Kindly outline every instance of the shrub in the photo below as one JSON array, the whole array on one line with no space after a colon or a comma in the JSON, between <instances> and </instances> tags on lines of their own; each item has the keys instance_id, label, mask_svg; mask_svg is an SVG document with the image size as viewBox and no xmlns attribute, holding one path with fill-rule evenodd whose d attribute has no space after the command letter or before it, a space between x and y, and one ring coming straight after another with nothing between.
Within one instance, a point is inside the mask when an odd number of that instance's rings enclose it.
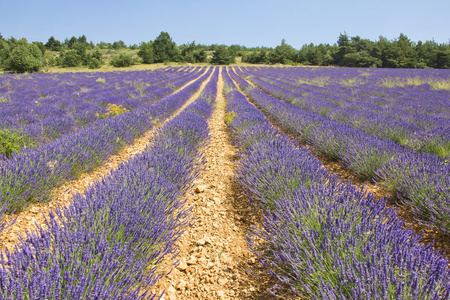
<instances>
[{"instance_id":1,"label":"shrub","mask_svg":"<svg viewBox=\"0 0 450 300\"><path fill-rule=\"evenodd\" d=\"M91 58L89 61L88 66L89 69L96 69L101 68L102 64L102 62L95 58Z\"/></svg>"},{"instance_id":2,"label":"shrub","mask_svg":"<svg viewBox=\"0 0 450 300\"><path fill-rule=\"evenodd\" d=\"M15 152L20 153L21 148L28 146L33 146L33 142L28 136L24 135L22 130L18 130L16 131L8 129L0 129L0 155L4 155L8 158Z\"/></svg>"},{"instance_id":3,"label":"shrub","mask_svg":"<svg viewBox=\"0 0 450 300\"><path fill-rule=\"evenodd\" d=\"M116 55L111 61L110 64L114 66L115 67L127 67L132 65L133 63L133 58L130 56L126 54L118 54L120 55Z\"/></svg>"},{"instance_id":4,"label":"shrub","mask_svg":"<svg viewBox=\"0 0 450 300\"><path fill-rule=\"evenodd\" d=\"M60 57L62 57L62 66L67 67L76 67L81 65L83 61L82 57L81 56L77 51L72 49L66 52L62 52L60 53Z\"/></svg>"},{"instance_id":5,"label":"shrub","mask_svg":"<svg viewBox=\"0 0 450 300\"><path fill-rule=\"evenodd\" d=\"M108 103L107 106L107 113L101 115L98 113L96 113L97 118L102 119L106 119L111 116L112 117L114 117L118 115L124 114L125 112L129 112L129 110L119 105Z\"/></svg>"},{"instance_id":6,"label":"shrub","mask_svg":"<svg viewBox=\"0 0 450 300\"><path fill-rule=\"evenodd\" d=\"M224 46L218 46L213 55L211 62L213 64L227 65L235 62L235 56Z\"/></svg>"},{"instance_id":7,"label":"shrub","mask_svg":"<svg viewBox=\"0 0 450 300\"><path fill-rule=\"evenodd\" d=\"M12 50L9 60L9 69L13 71L21 73L26 72L37 72L42 68L43 64L42 57L42 53L37 45L33 44L28 44L25 39L25 42L18 45Z\"/></svg>"},{"instance_id":8,"label":"shrub","mask_svg":"<svg viewBox=\"0 0 450 300\"><path fill-rule=\"evenodd\" d=\"M139 48L138 54L137 55L141 58L143 63L146 64L150 64L154 62L153 48L152 47L151 43L147 43L143 42Z\"/></svg>"}]
</instances>

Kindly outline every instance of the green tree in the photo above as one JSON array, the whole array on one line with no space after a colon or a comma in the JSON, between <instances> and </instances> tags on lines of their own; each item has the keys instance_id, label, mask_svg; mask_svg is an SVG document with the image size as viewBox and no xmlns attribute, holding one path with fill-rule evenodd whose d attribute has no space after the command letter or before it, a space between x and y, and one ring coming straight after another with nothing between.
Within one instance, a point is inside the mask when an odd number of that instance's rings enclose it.
<instances>
[{"instance_id":1,"label":"green tree","mask_svg":"<svg viewBox=\"0 0 450 300\"><path fill-rule=\"evenodd\" d=\"M286 43L285 39L282 39L281 44L282 45L277 46L274 50L269 53L269 62L273 64L277 63L288 64L292 63L295 60L296 56L296 52L294 48Z\"/></svg>"},{"instance_id":2,"label":"green tree","mask_svg":"<svg viewBox=\"0 0 450 300\"><path fill-rule=\"evenodd\" d=\"M83 57L79 54L77 50L73 49L66 51L62 51L60 52L61 64L63 67L74 67L81 66L83 63Z\"/></svg>"},{"instance_id":3,"label":"green tree","mask_svg":"<svg viewBox=\"0 0 450 300\"><path fill-rule=\"evenodd\" d=\"M97 69L102 67L103 61L102 55L99 49L97 48L95 48L93 52L86 55L85 61L83 64L87 66L90 69Z\"/></svg>"},{"instance_id":4,"label":"green tree","mask_svg":"<svg viewBox=\"0 0 450 300\"><path fill-rule=\"evenodd\" d=\"M167 32L161 32L159 36L155 40L152 44L154 57L154 61L157 63L171 61L175 61L179 53L178 54L178 49L175 43Z\"/></svg>"},{"instance_id":5,"label":"green tree","mask_svg":"<svg viewBox=\"0 0 450 300\"><path fill-rule=\"evenodd\" d=\"M195 61L196 62L205 62L207 57L207 56L206 52L202 49L198 50L194 50L193 53L193 54Z\"/></svg>"},{"instance_id":6,"label":"green tree","mask_svg":"<svg viewBox=\"0 0 450 300\"><path fill-rule=\"evenodd\" d=\"M78 41L76 37L74 36L72 36L70 40L68 40L66 39L65 43L68 48L71 49L75 49Z\"/></svg>"},{"instance_id":7,"label":"green tree","mask_svg":"<svg viewBox=\"0 0 450 300\"><path fill-rule=\"evenodd\" d=\"M26 72L38 72L43 65L43 59L42 52L36 44L28 44L27 39L22 39L17 42L17 46L12 49L10 56L7 63L10 70L21 73Z\"/></svg>"},{"instance_id":8,"label":"green tree","mask_svg":"<svg viewBox=\"0 0 450 300\"><path fill-rule=\"evenodd\" d=\"M227 47L223 45L221 45L217 47L213 54L211 61L212 64L227 65L228 65L235 62L235 56L232 55Z\"/></svg>"},{"instance_id":9,"label":"green tree","mask_svg":"<svg viewBox=\"0 0 450 300\"><path fill-rule=\"evenodd\" d=\"M182 58L185 62L194 63L196 62L194 55L195 47L196 49L195 41L191 42L193 43L189 43L186 45L182 45L181 50L181 54Z\"/></svg>"},{"instance_id":10,"label":"green tree","mask_svg":"<svg viewBox=\"0 0 450 300\"><path fill-rule=\"evenodd\" d=\"M113 42L112 47L112 49L117 50L118 50L122 49L127 48L127 47L123 41L121 40Z\"/></svg>"},{"instance_id":11,"label":"green tree","mask_svg":"<svg viewBox=\"0 0 450 300\"><path fill-rule=\"evenodd\" d=\"M383 67L392 68L412 68L416 67L419 62L419 58L414 45L407 36L401 33L398 39L392 42L389 42L385 40L382 41L382 51L381 58Z\"/></svg>"},{"instance_id":12,"label":"green tree","mask_svg":"<svg viewBox=\"0 0 450 300\"><path fill-rule=\"evenodd\" d=\"M151 43L148 43L142 42L139 48L139 50L137 54L142 60L143 63L146 64L150 64L154 62L153 48Z\"/></svg>"},{"instance_id":13,"label":"green tree","mask_svg":"<svg viewBox=\"0 0 450 300\"><path fill-rule=\"evenodd\" d=\"M436 56L436 68L443 69L450 69L450 47L448 44L447 46L441 45L437 51Z\"/></svg>"},{"instance_id":14,"label":"green tree","mask_svg":"<svg viewBox=\"0 0 450 300\"><path fill-rule=\"evenodd\" d=\"M333 57L334 63L340 66L344 66L344 56L351 53L356 53L356 49L354 45L350 42L348 35L344 32L344 34L341 33L338 38L337 45L338 43L338 48L336 52Z\"/></svg>"},{"instance_id":15,"label":"green tree","mask_svg":"<svg viewBox=\"0 0 450 300\"><path fill-rule=\"evenodd\" d=\"M0 67L6 68L7 61L10 56L10 54L11 50L9 45L6 40L0 39Z\"/></svg>"},{"instance_id":16,"label":"green tree","mask_svg":"<svg viewBox=\"0 0 450 300\"><path fill-rule=\"evenodd\" d=\"M51 36L45 45L45 46L48 50L55 51L60 51L61 49L61 42L57 40L52 36Z\"/></svg>"},{"instance_id":17,"label":"green tree","mask_svg":"<svg viewBox=\"0 0 450 300\"><path fill-rule=\"evenodd\" d=\"M87 39L85 35L81 35L83 36L78 37L77 42L78 45L82 45L86 48L90 47L89 46L89 42L88 44Z\"/></svg>"}]
</instances>

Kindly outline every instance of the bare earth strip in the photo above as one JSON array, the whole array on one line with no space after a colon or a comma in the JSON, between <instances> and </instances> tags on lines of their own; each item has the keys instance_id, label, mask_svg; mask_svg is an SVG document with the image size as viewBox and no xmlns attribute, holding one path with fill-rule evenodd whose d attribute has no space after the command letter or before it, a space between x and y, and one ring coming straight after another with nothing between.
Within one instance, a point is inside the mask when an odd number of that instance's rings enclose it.
<instances>
[{"instance_id":1,"label":"bare earth strip","mask_svg":"<svg viewBox=\"0 0 450 300\"><path fill-rule=\"evenodd\" d=\"M48 216L50 211L55 208L67 205L71 202L73 194L79 193L83 194L86 189L101 178L109 175L112 170L117 168L122 163L127 161L142 151L153 142L158 128L162 126L181 112L198 97L211 78L212 74L207 78L198 91L178 110L170 117L153 128L140 138L135 140L133 144L126 147L117 154L110 157L103 165L88 173L83 174L76 180L70 181L53 191L54 196L51 201L44 203L37 203L32 205L25 211L15 215L6 217L5 220L17 217L17 219L13 226L4 231L0 235L0 250L8 249L12 250L14 246L19 240L19 235L25 238L25 232L35 229L36 225L45 226L45 220L44 216ZM194 79L180 88L175 94L184 89L184 88L198 79Z\"/></svg>"},{"instance_id":2,"label":"bare earth strip","mask_svg":"<svg viewBox=\"0 0 450 300\"><path fill-rule=\"evenodd\" d=\"M333 160L318 152L313 146L300 143L300 146L305 146L321 161L324 167L328 169L329 172L337 175L346 182L351 182L356 186L360 188L363 187L367 189L367 191L373 193L376 199L388 198L387 203L387 207L395 207L399 217L406 222L405 227L410 227L419 235L423 234L423 235L420 241L425 245L432 244L434 249L442 252L446 251L444 256L448 259L450 259L450 239L445 235L427 226L423 225L416 221L415 216L404 206L400 202L396 195L389 193L383 186L374 184L363 180L355 173L351 170L342 167L341 163ZM288 133L277 125L270 117L266 115L272 125L292 138L294 142L298 143L298 142L293 135ZM253 87L259 89L257 86L247 79L243 78L245 80ZM254 105L252 101L247 97L249 102ZM238 87L238 88L245 96L245 93Z\"/></svg>"},{"instance_id":3,"label":"bare earth strip","mask_svg":"<svg viewBox=\"0 0 450 300\"><path fill-rule=\"evenodd\" d=\"M192 206L195 217L192 226L188 228L178 243L180 264L159 282L154 291L160 294L165 290L163 299L276 299L266 290L271 284L260 268L255 256L247 250L246 234L252 224L259 224L261 216L257 210L249 206L248 201L234 177L236 154L237 149L232 146L229 131L224 121L226 105L223 93L223 79L220 73L215 109L209 123L211 139L209 144L205 150L206 166L194 189L188 196L187 205Z\"/></svg>"}]
</instances>

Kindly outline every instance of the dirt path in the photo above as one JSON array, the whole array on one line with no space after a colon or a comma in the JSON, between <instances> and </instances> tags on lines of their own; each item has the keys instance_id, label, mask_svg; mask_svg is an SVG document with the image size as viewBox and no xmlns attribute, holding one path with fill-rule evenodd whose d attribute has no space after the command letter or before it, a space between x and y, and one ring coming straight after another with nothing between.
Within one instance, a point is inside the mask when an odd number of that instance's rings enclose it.
<instances>
[{"instance_id":1,"label":"dirt path","mask_svg":"<svg viewBox=\"0 0 450 300\"><path fill-rule=\"evenodd\" d=\"M350 169L343 168L340 162L331 159L324 155L319 153L313 146L300 142L291 134L279 127L273 119L266 115L266 116L274 127L288 135L293 141L301 146L306 146L322 163L325 168L327 168L330 173L338 175L342 179L347 182L351 182L358 187L365 187L367 191L373 193L376 199L387 198L387 207L395 207L399 217L405 221L405 228L410 226L418 235L423 234L420 242L426 245L433 244L433 248L441 252L446 251L445 257L450 260L450 238L427 226L423 225L416 221L415 216L404 206L401 203L397 196L390 193L382 186L364 180L358 175ZM250 81L240 76L242 78L255 88L262 90ZM247 100L254 105L252 101L247 96ZM239 87L237 88L245 95L246 95Z\"/></svg>"},{"instance_id":2,"label":"dirt path","mask_svg":"<svg viewBox=\"0 0 450 300\"><path fill-rule=\"evenodd\" d=\"M220 73L215 109L209 122L211 139L205 152L206 162L205 170L197 181L194 189L188 197L187 205L192 206L196 216L191 227L184 233L178 244L181 251L178 257L180 264L168 275L161 279L154 291L160 293L165 289L164 299L276 299L267 292L267 288L271 286L267 277L263 275L254 255L247 250L246 233L252 225L260 223L260 213L249 206L248 199L244 196L240 187L233 177L236 158L236 148L232 147L229 131L224 121L226 105L223 93L223 79Z\"/></svg>"},{"instance_id":3,"label":"dirt path","mask_svg":"<svg viewBox=\"0 0 450 300\"><path fill-rule=\"evenodd\" d=\"M45 225L45 221L44 216L48 216L49 212L58 206L63 206L69 204L72 199L72 195L78 193L84 194L84 191L96 181L101 179L104 176L108 176L112 170L117 168L119 164L127 161L145 149L154 140L157 129L162 126L181 112L198 97L211 78L212 72L209 78L202 84L200 88L184 105L165 121L154 127L143 136L135 140L133 144L126 147L117 154L112 156L101 166L91 172L82 174L77 180L73 180L54 190L52 200L45 203L37 203L32 205L25 211L18 214L6 217L5 220L17 217L16 221L11 227L0 233L0 250L8 249L12 250L14 246L19 240L19 235L24 237L26 231L35 230L35 224L41 225ZM173 94L176 94L190 84L199 79L195 79L184 85L177 91Z\"/></svg>"}]
</instances>

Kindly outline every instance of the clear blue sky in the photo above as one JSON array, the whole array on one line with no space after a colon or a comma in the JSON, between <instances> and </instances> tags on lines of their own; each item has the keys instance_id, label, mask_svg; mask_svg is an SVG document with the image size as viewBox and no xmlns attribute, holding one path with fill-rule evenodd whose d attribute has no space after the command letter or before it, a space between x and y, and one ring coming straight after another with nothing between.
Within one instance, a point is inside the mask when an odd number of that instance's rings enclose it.
<instances>
[{"instance_id":1,"label":"clear blue sky","mask_svg":"<svg viewBox=\"0 0 450 300\"><path fill-rule=\"evenodd\" d=\"M157 1L133 0L128 1L108 0L78 0L74 1L34 0L3 0L0 4L0 33L6 38L13 37L18 38L25 37L29 42L36 41L46 42L51 35L62 42L66 37L86 35L87 39L96 43L101 41L110 42L122 40L128 45L153 40L162 31L167 31L177 44L194 41L204 44L239 44L249 46L263 46L274 47L280 44L283 38L296 49L307 43L335 43L340 33L346 31L348 35L377 40L380 34L391 40L404 33L413 41L434 39L437 43L450 43L450 0L380 0L376 1L352 0L297 0L280 0L276 1L256 0L230 0L226 1L202 0L161 0Z\"/></svg>"}]
</instances>

